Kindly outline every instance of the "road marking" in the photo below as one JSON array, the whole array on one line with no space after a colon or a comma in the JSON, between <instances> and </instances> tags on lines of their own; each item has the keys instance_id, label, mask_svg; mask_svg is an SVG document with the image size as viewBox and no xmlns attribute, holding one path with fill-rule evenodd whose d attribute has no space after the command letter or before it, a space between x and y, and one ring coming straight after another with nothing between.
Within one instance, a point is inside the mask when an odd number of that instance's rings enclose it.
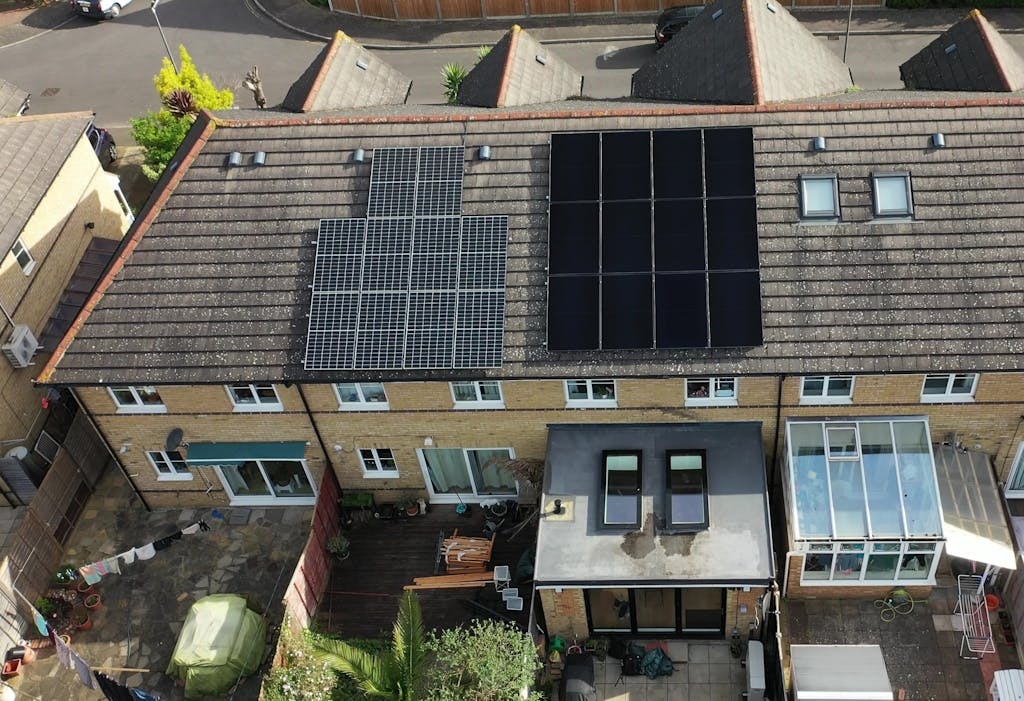
<instances>
[{"instance_id":1,"label":"road marking","mask_svg":"<svg viewBox=\"0 0 1024 701\"><path fill-rule=\"evenodd\" d=\"M21 40L0 46L0 49L8 48L22 44L51 32L62 27L73 20L77 19L77 15L73 15L57 25L53 27Z\"/></svg>"}]
</instances>

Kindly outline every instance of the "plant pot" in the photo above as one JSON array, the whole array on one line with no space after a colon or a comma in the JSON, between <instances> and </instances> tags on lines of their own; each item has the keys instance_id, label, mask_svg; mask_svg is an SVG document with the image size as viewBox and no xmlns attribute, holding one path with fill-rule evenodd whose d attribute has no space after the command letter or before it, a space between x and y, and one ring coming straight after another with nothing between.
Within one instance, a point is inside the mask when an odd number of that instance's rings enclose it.
<instances>
[{"instance_id":1,"label":"plant pot","mask_svg":"<svg viewBox=\"0 0 1024 701\"><path fill-rule=\"evenodd\" d=\"M988 594L985 598L986 603L986 607L988 611L996 611L1001 607L1002 603L1000 597L996 595L992 594Z\"/></svg>"},{"instance_id":2,"label":"plant pot","mask_svg":"<svg viewBox=\"0 0 1024 701\"><path fill-rule=\"evenodd\" d=\"M71 645L72 637L70 634L60 634L62 635L58 636L64 643L64 644L69 646Z\"/></svg>"},{"instance_id":3,"label":"plant pot","mask_svg":"<svg viewBox=\"0 0 1024 701\"><path fill-rule=\"evenodd\" d=\"M76 609L71 616L71 623L76 630L85 631L91 630L93 627L93 622L87 611L80 609Z\"/></svg>"},{"instance_id":4,"label":"plant pot","mask_svg":"<svg viewBox=\"0 0 1024 701\"><path fill-rule=\"evenodd\" d=\"M77 592L82 595L86 596L93 593L94 589L93 585L88 583L83 579L78 582L76 588Z\"/></svg>"},{"instance_id":5,"label":"plant pot","mask_svg":"<svg viewBox=\"0 0 1024 701\"><path fill-rule=\"evenodd\" d=\"M96 610L102 607L102 600L100 594L94 592L85 598L84 603L85 608L91 610Z\"/></svg>"},{"instance_id":6,"label":"plant pot","mask_svg":"<svg viewBox=\"0 0 1024 701\"><path fill-rule=\"evenodd\" d=\"M406 507L405 511L407 515L412 516L416 516L419 512L419 505L414 503Z\"/></svg>"}]
</instances>

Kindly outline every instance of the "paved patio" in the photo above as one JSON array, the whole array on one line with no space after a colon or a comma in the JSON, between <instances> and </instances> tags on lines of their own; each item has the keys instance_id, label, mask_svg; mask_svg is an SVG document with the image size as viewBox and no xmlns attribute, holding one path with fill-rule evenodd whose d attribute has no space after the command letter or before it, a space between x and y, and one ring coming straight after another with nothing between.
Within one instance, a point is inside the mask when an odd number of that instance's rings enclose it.
<instances>
[{"instance_id":1,"label":"paved patio","mask_svg":"<svg viewBox=\"0 0 1024 701\"><path fill-rule=\"evenodd\" d=\"M122 568L123 575L108 575L96 586L103 598L103 608L93 615L94 629L75 634L71 646L93 666L146 669L150 671L111 673L118 681L158 694L169 701L184 699L183 690L164 674L187 611L196 600L209 594L226 592L247 595L251 605L268 609L270 627L275 633L282 614L280 600L308 534L313 507L253 509L182 509L145 511L120 475L113 471L104 477L68 541L65 562L81 565L140 546L203 518L212 530L184 537L152 558ZM53 701L96 701L103 694L81 686L76 675L58 664L51 648L39 649L38 659L11 681L26 697ZM255 678L243 680L232 698L240 701L257 699L259 684ZM26 634L38 636L34 628Z\"/></svg>"},{"instance_id":2,"label":"paved patio","mask_svg":"<svg viewBox=\"0 0 1024 701\"><path fill-rule=\"evenodd\" d=\"M643 676L624 677L619 681L620 663L612 658L595 662L595 678L599 701L737 701L745 689L745 671L738 659L732 657L729 642L691 642L672 640L667 642L668 652L674 663L675 672L670 676L660 676L653 680Z\"/></svg>"}]
</instances>

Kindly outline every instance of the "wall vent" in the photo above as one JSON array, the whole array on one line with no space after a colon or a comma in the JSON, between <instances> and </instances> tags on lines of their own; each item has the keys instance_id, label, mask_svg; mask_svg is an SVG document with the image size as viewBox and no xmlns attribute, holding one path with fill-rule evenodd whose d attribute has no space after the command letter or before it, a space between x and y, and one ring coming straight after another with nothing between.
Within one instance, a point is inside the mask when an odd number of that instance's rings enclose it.
<instances>
[{"instance_id":1,"label":"wall vent","mask_svg":"<svg viewBox=\"0 0 1024 701\"><path fill-rule=\"evenodd\" d=\"M26 325L16 325L8 342L1 347L10 364L16 368L24 368L30 366L32 358L39 346L30 328Z\"/></svg>"}]
</instances>

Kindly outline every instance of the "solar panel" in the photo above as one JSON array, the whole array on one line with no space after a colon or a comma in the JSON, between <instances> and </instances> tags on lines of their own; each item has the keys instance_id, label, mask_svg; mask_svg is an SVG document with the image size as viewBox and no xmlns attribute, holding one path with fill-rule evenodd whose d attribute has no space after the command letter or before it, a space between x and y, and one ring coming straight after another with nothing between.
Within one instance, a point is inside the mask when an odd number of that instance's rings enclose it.
<instances>
[{"instance_id":1,"label":"solar panel","mask_svg":"<svg viewBox=\"0 0 1024 701\"><path fill-rule=\"evenodd\" d=\"M659 348L697 348L758 345L762 343L758 248L752 129L746 128L552 134L549 227L548 349L552 350Z\"/></svg>"},{"instance_id":2,"label":"solar panel","mask_svg":"<svg viewBox=\"0 0 1024 701\"><path fill-rule=\"evenodd\" d=\"M503 348L508 221L504 216L461 217L462 182L465 156L463 147L375 149L366 219L328 219L320 221L305 361L306 370L474 368L501 366Z\"/></svg>"}]
</instances>

